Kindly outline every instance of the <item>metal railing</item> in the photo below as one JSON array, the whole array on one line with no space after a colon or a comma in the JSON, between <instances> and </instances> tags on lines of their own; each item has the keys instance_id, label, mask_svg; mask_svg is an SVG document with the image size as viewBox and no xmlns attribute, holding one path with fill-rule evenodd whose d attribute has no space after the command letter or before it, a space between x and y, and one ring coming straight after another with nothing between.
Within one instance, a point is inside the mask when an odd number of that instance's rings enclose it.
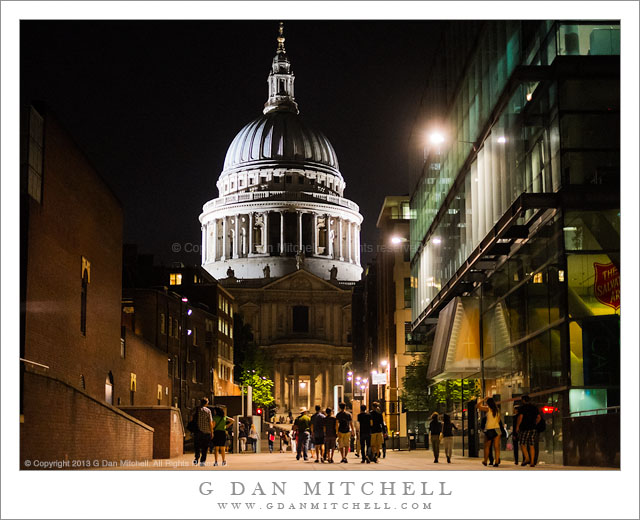
<instances>
[{"instance_id":1,"label":"metal railing","mask_svg":"<svg viewBox=\"0 0 640 520\"><path fill-rule=\"evenodd\" d=\"M588 410L584 410L572 412L569 413L569 418L574 418L572 417L582 416L577 414L603 415L607 414L612 412L616 413L620 413L620 406L612 406L610 407L606 407Z\"/></svg>"}]
</instances>

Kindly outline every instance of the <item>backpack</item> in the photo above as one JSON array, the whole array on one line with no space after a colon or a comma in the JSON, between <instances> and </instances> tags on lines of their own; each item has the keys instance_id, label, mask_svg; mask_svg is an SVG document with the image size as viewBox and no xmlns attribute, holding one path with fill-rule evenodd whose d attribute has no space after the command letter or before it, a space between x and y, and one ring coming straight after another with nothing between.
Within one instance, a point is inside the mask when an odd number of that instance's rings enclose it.
<instances>
[{"instance_id":1,"label":"backpack","mask_svg":"<svg viewBox=\"0 0 640 520\"><path fill-rule=\"evenodd\" d=\"M200 408L198 408L187 425L186 424L186 429L193 434L194 434L200 431L198 425L198 417L200 410Z\"/></svg>"},{"instance_id":2,"label":"backpack","mask_svg":"<svg viewBox=\"0 0 640 520\"><path fill-rule=\"evenodd\" d=\"M538 433L541 433L545 431L546 429L546 423L545 419L541 416L541 420L537 423L535 428Z\"/></svg>"}]
</instances>

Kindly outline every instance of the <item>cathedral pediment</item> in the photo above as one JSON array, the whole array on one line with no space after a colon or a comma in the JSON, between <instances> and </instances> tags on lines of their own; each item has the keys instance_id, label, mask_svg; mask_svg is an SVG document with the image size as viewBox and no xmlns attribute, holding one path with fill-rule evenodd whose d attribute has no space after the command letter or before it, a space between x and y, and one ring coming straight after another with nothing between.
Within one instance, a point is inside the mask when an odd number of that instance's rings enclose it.
<instances>
[{"instance_id":1,"label":"cathedral pediment","mask_svg":"<svg viewBox=\"0 0 640 520\"><path fill-rule=\"evenodd\" d=\"M342 293L343 289L303 269L299 270L275 280L264 287L264 290L291 291L297 292L302 291L326 291L330 290Z\"/></svg>"}]
</instances>

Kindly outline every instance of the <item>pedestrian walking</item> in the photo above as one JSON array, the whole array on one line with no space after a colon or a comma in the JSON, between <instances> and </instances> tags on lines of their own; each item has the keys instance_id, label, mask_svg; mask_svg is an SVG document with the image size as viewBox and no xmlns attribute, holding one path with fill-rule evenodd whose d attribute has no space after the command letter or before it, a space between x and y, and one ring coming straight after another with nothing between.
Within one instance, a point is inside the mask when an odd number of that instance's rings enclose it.
<instances>
[{"instance_id":1,"label":"pedestrian walking","mask_svg":"<svg viewBox=\"0 0 640 520\"><path fill-rule=\"evenodd\" d=\"M439 420L439 416L437 412L434 412L431 417L431 421L429 423L429 431L431 444L434 457L434 463L439 463L439 458L440 436L442 432L442 424Z\"/></svg>"},{"instance_id":2,"label":"pedestrian walking","mask_svg":"<svg viewBox=\"0 0 640 520\"><path fill-rule=\"evenodd\" d=\"M340 452L342 458L341 463L348 463L347 457L350 445L351 438L354 434L354 430L352 416L346 410L346 403L340 403L339 406L340 411L336 416L338 423L338 444Z\"/></svg>"},{"instance_id":3,"label":"pedestrian walking","mask_svg":"<svg viewBox=\"0 0 640 520\"><path fill-rule=\"evenodd\" d=\"M239 450L241 453L245 451L246 451L247 437L247 431L245 426L244 423L240 422L239 427L239 431L238 435L239 441Z\"/></svg>"},{"instance_id":4,"label":"pedestrian walking","mask_svg":"<svg viewBox=\"0 0 640 520\"><path fill-rule=\"evenodd\" d=\"M297 453L297 434L296 430L292 427L292 428L289 432L289 434L291 442L291 447L292 453Z\"/></svg>"},{"instance_id":5,"label":"pedestrian walking","mask_svg":"<svg viewBox=\"0 0 640 520\"><path fill-rule=\"evenodd\" d=\"M520 406L516 406L514 409L513 428L512 427L511 441L513 450L514 460L515 465L518 465L519 461L519 438L520 434L516 431L517 423L519 419L520 413Z\"/></svg>"},{"instance_id":6,"label":"pedestrian walking","mask_svg":"<svg viewBox=\"0 0 640 520\"><path fill-rule=\"evenodd\" d=\"M280 453L283 453L287 451L289 443L289 436L287 432L283 430L279 430L280 446Z\"/></svg>"},{"instance_id":7,"label":"pedestrian walking","mask_svg":"<svg viewBox=\"0 0 640 520\"><path fill-rule=\"evenodd\" d=\"M536 427L542 418L536 406L531 403L528 395L524 395L520 398L523 404L520 407L520 414L517 420L516 427L516 433L518 436L523 455L523 461L521 465L525 467L528 463L533 468L536 464L536 446L538 434Z\"/></svg>"},{"instance_id":8,"label":"pedestrian walking","mask_svg":"<svg viewBox=\"0 0 640 520\"><path fill-rule=\"evenodd\" d=\"M253 448L253 452L257 454L257 445L259 438L255 425L256 424L251 424L250 430L248 436L249 439Z\"/></svg>"},{"instance_id":9,"label":"pedestrian walking","mask_svg":"<svg viewBox=\"0 0 640 520\"><path fill-rule=\"evenodd\" d=\"M325 438L324 458L329 463L334 463L333 457L335 452L338 432L338 422L335 416L332 415L332 409L328 407L325 411L325 418L323 422L324 440Z\"/></svg>"},{"instance_id":10,"label":"pedestrian walking","mask_svg":"<svg viewBox=\"0 0 640 520\"><path fill-rule=\"evenodd\" d=\"M371 461L368 454L371 449L371 428L373 424L373 421L370 413L368 413L365 405L361 405L361 412L357 417L357 421L359 425L359 429L360 451L362 456L361 463L370 463Z\"/></svg>"},{"instance_id":11,"label":"pedestrian walking","mask_svg":"<svg viewBox=\"0 0 640 520\"><path fill-rule=\"evenodd\" d=\"M370 413L372 422L371 429L371 454L372 452L371 461L378 464L381 454L381 450L383 439L383 431L384 419L378 402L373 402Z\"/></svg>"},{"instance_id":12,"label":"pedestrian walking","mask_svg":"<svg viewBox=\"0 0 640 520\"><path fill-rule=\"evenodd\" d=\"M451 463L452 451L454 436L453 431L459 429L451 422L451 418L448 414L444 414L443 416L442 437L442 441L445 453L447 459L447 463Z\"/></svg>"},{"instance_id":13,"label":"pedestrian walking","mask_svg":"<svg viewBox=\"0 0 640 520\"><path fill-rule=\"evenodd\" d=\"M293 428L297 431L297 443L296 460L300 460L302 456L306 462L308 459L308 445L310 430L311 420L307 413L307 409L303 407L298 418L295 420Z\"/></svg>"},{"instance_id":14,"label":"pedestrian walking","mask_svg":"<svg viewBox=\"0 0 640 520\"><path fill-rule=\"evenodd\" d=\"M274 444L276 435L276 430L272 424L271 424L267 430L267 434L269 453L273 453Z\"/></svg>"},{"instance_id":15,"label":"pedestrian walking","mask_svg":"<svg viewBox=\"0 0 640 520\"><path fill-rule=\"evenodd\" d=\"M387 450L386 443L388 439L388 430L386 422L383 424L383 428L382 449L382 457L386 459L386 452Z\"/></svg>"},{"instance_id":16,"label":"pedestrian walking","mask_svg":"<svg viewBox=\"0 0 640 520\"><path fill-rule=\"evenodd\" d=\"M194 446L195 452L194 465L200 464L200 466L205 466L209 444L210 443L214 427L211 411L207 406L209 400L205 397L201 399L200 404L194 412L193 418L198 428L194 435Z\"/></svg>"},{"instance_id":17,"label":"pedestrian walking","mask_svg":"<svg viewBox=\"0 0 640 520\"><path fill-rule=\"evenodd\" d=\"M501 461L500 458L501 420L501 416L493 398L485 399L481 398L476 407L480 411L486 412L485 436L483 465L487 466L487 461L491 447L493 445L495 461L493 466L498 467Z\"/></svg>"},{"instance_id":18,"label":"pedestrian walking","mask_svg":"<svg viewBox=\"0 0 640 520\"><path fill-rule=\"evenodd\" d=\"M325 414L321 410L321 406L316 405L314 414L311 418L311 436L312 434L315 450L315 463L324 462L324 424Z\"/></svg>"},{"instance_id":19,"label":"pedestrian walking","mask_svg":"<svg viewBox=\"0 0 640 520\"><path fill-rule=\"evenodd\" d=\"M214 462L214 466L218 466L218 455L222 456L221 457L223 467L227 465L225 450L226 452L227 433L226 431L229 426L233 424L234 420L226 416L223 409L219 407L214 407L213 424Z\"/></svg>"}]
</instances>

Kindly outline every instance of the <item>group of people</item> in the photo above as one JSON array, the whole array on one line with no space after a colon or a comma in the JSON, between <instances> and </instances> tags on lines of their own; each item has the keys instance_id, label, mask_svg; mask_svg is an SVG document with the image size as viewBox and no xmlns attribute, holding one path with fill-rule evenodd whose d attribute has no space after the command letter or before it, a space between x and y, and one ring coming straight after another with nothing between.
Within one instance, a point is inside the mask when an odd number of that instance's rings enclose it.
<instances>
[{"instance_id":1,"label":"group of people","mask_svg":"<svg viewBox=\"0 0 640 520\"><path fill-rule=\"evenodd\" d=\"M212 412L208 406L208 398L202 398L193 415L192 420L195 425L196 429L193 433L194 437L194 444L195 452L194 465L205 466L207 456L211 443L213 443L214 466L218 466L219 455L223 466L227 465L226 458L227 429L235 420L226 416L224 410L219 407L214 407Z\"/></svg>"},{"instance_id":2,"label":"group of people","mask_svg":"<svg viewBox=\"0 0 640 520\"><path fill-rule=\"evenodd\" d=\"M521 466L535 467L538 459L537 447L539 434L545 426L545 422L536 406L532 404L528 395L522 395L521 404L515 408L513 432L512 437L515 464L517 465L519 457L518 446L522 449L523 458ZM483 465L487 467L487 461L493 461L493 466L498 467L501 461L500 456L501 437L508 435L502 421L501 414L493 398L482 399L477 402L477 409L487 413L483 421L483 429L485 435Z\"/></svg>"},{"instance_id":3,"label":"group of people","mask_svg":"<svg viewBox=\"0 0 640 520\"><path fill-rule=\"evenodd\" d=\"M545 424L536 406L532 404L528 395L522 395L521 400L522 404L515 408L512 438L515 464L519 464L519 455L518 446L522 451L523 459L521 465L535 467L538 457L537 449L539 433L543 430ZM494 399L490 397L478 399L476 406L477 410L485 413L480 424L480 430L484 432L484 449L482 465L497 467L501 464L500 452L501 448L501 439L507 436L507 431L502 420L501 413ZM434 412L428 425L428 431L435 463L439 463L440 445L443 444L447 463L451 463L454 434L454 430L458 430L448 414L444 414L441 423L438 412Z\"/></svg>"},{"instance_id":4,"label":"group of people","mask_svg":"<svg viewBox=\"0 0 640 520\"><path fill-rule=\"evenodd\" d=\"M383 451L387 430L383 414L378 402L373 402L370 411L363 404L355 422L351 414L347 411L345 403L340 403L338 413L333 416L333 410L329 407L323 410L318 404L315 408L315 413L310 417L306 408L301 409L300 414L294 421L292 431L292 451L296 451L296 459L309 460L309 454L310 442L314 447L315 463L334 463L335 450L339 451L340 463L348 463L347 455L351 451L355 451L356 455L362 454L361 463L378 463Z\"/></svg>"},{"instance_id":5,"label":"group of people","mask_svg":"<svg viewBox=\"0 0 640 520\"><path fill-rule=\"evenodd\" d=\"M442 424L439 420L439 414L435 412L431 416L431 421L429 425L429 431L432 449L434 456L434 463L439 463L440 443L442 442L444 449L447 463L451 463L454 435L453 430L458 430L448 414L444 414Z\"/></svg>"}]
</instances>

